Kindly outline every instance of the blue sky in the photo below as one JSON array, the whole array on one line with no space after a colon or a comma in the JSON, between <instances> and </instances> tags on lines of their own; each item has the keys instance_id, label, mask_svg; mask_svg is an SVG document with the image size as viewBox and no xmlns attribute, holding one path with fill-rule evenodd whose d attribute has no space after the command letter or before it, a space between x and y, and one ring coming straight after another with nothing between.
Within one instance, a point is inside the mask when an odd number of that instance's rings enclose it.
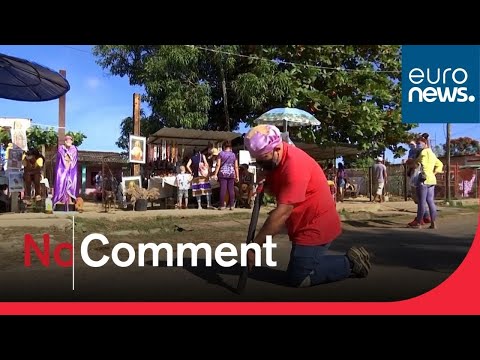
<instances>
[{"instance_id":1,"label":"blue sky","mask_svg":"<svg viewBox=\"0 0 480 360\"><path fill-rule=\"evenodd\" d=\"M80 148L87 150L118 151L115 142L120 134L120 122L124 118L132 115L132 101L133 93L143 93L143 88L130 86L128 79L110 75L95 63L95 59L91 52L92 45L0 45L0 53L18 57L33 61L58 71L62 69L66 70L71 89L66 96L66 131L80 131L88 136ZM17 102L0 98L0 117L7 117L30 118L34 124L39 124L46 127L58 125L58 100L40 103ZM433 140L438 144L445 144L445 124L421 124L415 131L421 132L428 132ZM480 140L480 124L452 124L452 138L463 136L469 136ZM392 158L392 154L387 154L388 159ZM143 106L148 114L148 109L144 104ZM243 125L239 131L244 132Z\"/></svg>"}]
</instances>

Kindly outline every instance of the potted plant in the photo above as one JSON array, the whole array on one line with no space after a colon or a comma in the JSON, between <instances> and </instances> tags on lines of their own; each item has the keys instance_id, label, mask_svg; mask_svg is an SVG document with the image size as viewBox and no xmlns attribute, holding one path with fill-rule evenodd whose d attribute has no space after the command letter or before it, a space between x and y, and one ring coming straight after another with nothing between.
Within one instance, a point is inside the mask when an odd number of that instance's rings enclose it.
<instances>
[{"instance_id":1,"label":"potted plant","mask_svg":"<svg viewBox=\"0 0 480 360\"><path fill-rule=\"evenodd\" d=\"M135 211L147 211L148 201L150 201L158 199L160 195L159 190L156 188L147 189L141 188L135 185L131 188L127 189L126 193L129 195Z\"/></svg>"}]
</instances>

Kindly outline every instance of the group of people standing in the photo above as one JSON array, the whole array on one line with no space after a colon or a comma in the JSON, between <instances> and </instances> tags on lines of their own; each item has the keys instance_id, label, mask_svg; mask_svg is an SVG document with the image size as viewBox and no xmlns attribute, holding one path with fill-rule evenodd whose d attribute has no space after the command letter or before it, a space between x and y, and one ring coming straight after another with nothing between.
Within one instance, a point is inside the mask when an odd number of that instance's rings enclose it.
<instances>
[{"instance_id":1,"label":"group of people standing","mask_svg":"<svg viewBox=\"0 0 480 360\"><path fill-rule=\"evenodd\" d=\"M346 173L346 170L343 163L338 163L338 168L335 170L333 163L327 163L327 167L324 171L331 193L333 197L336 201L343 202L346 188L349 185Z\"/></svg>"},{"instance_id":2,"label":"group of people standing","mask_svg":"<svg viewBox=\"0 0 480 360\"><path fill-rule=\"evenodd\" d=\"M417 215L413 221L408 224L409 227L416 228L420 228L428 224L430 228L437 228L436 219L436 206L434 200L435 187L437 183L436 174L443 172L443 164L437 157L432 150L429 143L429 133L425 133L409 143L410 148L406 164L407 168L407 175L410 186L412 198L417 205ZM324 172L332 194L338 201L342 201L345 189L348 183L345 173L345 169L342 163L337 164L339 169L335 170L333 164L330 162ZM388 176L386 167L383 162L383 158L380 156L375 159L375 163L372 168L375 192L372 202L384 202L384 191Z\"/></svg>"},{"instance_id":3,"label":"group of people standing","mask_svg":"<svg viewBox=\"0 0 480 360\"><path fill-rule=\"evenodd\" d=\"M206 196L207 209L213 209L212 202L212 191L211 180L218 180L220 187L219 205L218 210L234 210L236 199L239 195L241 188L240 179L246 177L246 173L245 167L240 168L236 154L232 150L232 145L230 141L225 141L222 145L222 152L215 148L209 150L208 158L198 150L194 150L193 154L185 166L180 167L180 172L177 176L176 183L178 191L177 207L188 207L188 191L191 187L193 197L196 198L198 209L203 209L202 204L202 197ZM250 190L249 186L246 191Z\"/></svg>"},{"instance_id":4,"label":"group of people standing","mask_svg":"<svg viewBox=\"0 0 480 360\"><path fill-rule=\"evenodd\" d=\"M432 229L437 228L436 219L436 206L434 200L435 187L437 183L436 174L443 172L443 163L439 160L430 147L429 138L429 133L424 133L416 139L409 142L410 149L406 163L407 169L407 176L410 187L412 197L417 206L417 215L413 221L407 224L411 228L420 228L429 223ZM373 168L373 176L376 183L376 193L373 201L383 202L383 192L387 179L387 170L381 157L378 157Z\"/></svg>"}]
</instances>

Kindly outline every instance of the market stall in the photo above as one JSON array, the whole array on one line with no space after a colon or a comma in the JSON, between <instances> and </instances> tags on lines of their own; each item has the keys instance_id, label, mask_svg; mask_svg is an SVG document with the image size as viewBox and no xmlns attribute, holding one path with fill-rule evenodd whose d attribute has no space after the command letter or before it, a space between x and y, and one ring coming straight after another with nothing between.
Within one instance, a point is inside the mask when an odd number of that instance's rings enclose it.
<instances>
[{"instance_id":1,"label":"market stall","mask_svg":"<svg viewBox=\"0 0 480 360\"><path fill-rule=\"evenodd\" d=\"M211 131L190 129L174 128L163 128L148 137L148 164L150 173L148 185L148 189L155 187L159 189L160 194L160 198L174 197L176 192L175 181L175 177L181 165L186 165L194 150L198 150L208 156L208 150L212 148L221 149L221 144L226 140L231 141L242 136L240 133L221 131ZM210 180L211 185L213 189L220 187L217 181Z\"/></svg>"}]
</instances>

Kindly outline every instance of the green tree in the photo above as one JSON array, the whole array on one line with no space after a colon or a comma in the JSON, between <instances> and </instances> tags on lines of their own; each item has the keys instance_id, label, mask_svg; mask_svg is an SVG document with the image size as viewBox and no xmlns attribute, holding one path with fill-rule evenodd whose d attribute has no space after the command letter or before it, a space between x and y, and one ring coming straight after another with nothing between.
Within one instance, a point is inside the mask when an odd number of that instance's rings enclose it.
<instances>
[{"instance_id":1,"label":"green tree","mask_svg":"<svg viewBox=\"0 0 480 360\"><path fill-rule=\"evenodd\" d=\"M127 117L122 120L120 126L121 134L117 141L116 140L116 145L126 154L129 150L129 135L133 133L133 121L132 117ZM153 116L146 117L142 116L140 124L140 135L147 137L162 128L163 124L160 119Z\"/></svg>"},{"instance_id":2,"label":"green tree","mask_svg":"<svg viewBox=\"0 0 480 360\"><path fill-rule=\"evenodd\" d=\"M37 126L33 126L28 128L26 133L27 135L27 144L28 148L33 148L40 149L43 144L47 147L57 146L58 140L58 136L56 131L52 128L47 129L43 129ZM74 145L78 147L82 144L85 138L88 138L83 133L79 132L72 132L70 131L65 134L72 136ZM12 141L10 131L0 128L0 143L6 145Z\"/></svg>"},{"instance_id":3,"label":"green tree","mask_svg":"<svg viewBox=\"0 0 480 360\"><path fill-rule=\"evenodd\" d=\"M399 144L407 142L410 130L416 125L401 123L401 47L392 45L329 45L325 46L307 45L224 45L220 46L152 45L98 45L93 48L98 64L114 75L127 76L132 85L142 85L145 89L143 100L149 104L155 117L161 119L165 126L222 130L235 129L242 120L252 126L254 118L275 107L295 107L308 111L322 122L318 128L292 129L293 135L300 139L328 146L333 142L343 142L357 145L367 156L372 157L388 148L399 158L407 150Z\"/></svg>"},{"instance_id":4,"label":"green tree","mask_svg":"<svg viewBox=\"0 0 480 360\"><path fill-rule=\"evenodd\" d=\"M400 144L407 142L409 132L415 125L401 123L401 50L399 46L388 45L346 46L283 46L282 57L283 61L299 63L295 59L301 56L309 59L308 64L316 64L323 68L298 65L285 65L288 71L304 74L296 77L300 80L296 88L290 91L291 97L289 101L291 105L311 112L323 124L312 131L308 129L301 130L302 136L328 146L331 142L342 142L356 144L365 157L375 157L387 148L391 150L397 158L405 154L406 149Z\"/></svg>"},{"instance_id":5,"label":"green tree","mask_svg":"<svg viewBox=\"0 0 480 360\"><path fill-rule=\"evenodd\" d=\"M202 53L196 49L185 46L169 45L99 45L94 47L94 54L99 57L98 63L104 68L108 68L112 75L128 76L131 85L141 85L145 87L146 94L142 99L148 102L154 114L160 114L167 119L169 126L202 127L206 125L211 101L209 84L205 82L199 72L199 63Z\"/></svg>"},{"instance_id":6,"label":"green tree","mask_svg":"<svg viewBox=\"0 0 480 360\"><path fill-rule=\"evenodd\" d=\"M11 143L11 135L10 131L5 130L4 128L0 127L0 143L4 145L5 147L10 141Z\"/></svg>"},{"instance_id":7,"label":"green tree","mask_svg":"<svg viewBox=\"0 0 480 360\"><path fill-rule=\"evenodd\" d=\"M32 126L27 131L27 142L29 148L35 148L40 149L43 144L47 148L56 146L58 141L57 131L51 128L45 130L37 126Z\"/></svg>"},{"instance_id":8,"label":"green tree","mask_svg":"<svg viewBox=\"0 0 480 360\"><path fill-rule=\"evenodd\" d=\"M450 139L450 153L452 156L465 155L472 155L477 154L480 150L479 141L469 137L458 137L460 138ZM442 146L445 153L447 152L447 147L445 143Z\"/></svg>"},{"instance_id":9,"label":"green tree","mask_svg":"<svg viewBox=\"0 0 480 360\"><path fill-rule=\"evenodd\" d=\"M375 162L373 158L360 156L356 155L358 156L353 156L343 157L343 160L345 168L350 169L367 169L372 166Z\"/></svg>"},{"instance_id":10,"label":"green tree","mask_svg":"<svg viewBox=\"0 0 480 360\"><path fill-rule=\"evenodd\" d=\"M432 150L437 157L442 157L444 156L446 152L443 147L443 145L436 145Z\"/></svg>"},{"instance_id":11,"label":"green tree","mask_svg":"<svg viewBox=\"0 0 480 360\"><path fill-rule=\"evenodd\" d=\"M35 148L40 149L43 144L46 148L52 147L56 147L58 142L58 136L57 131L52 128L47 129L43 129L37 126L33 126L27 129L27 143L29 148ZM85 138L88 138L83 133L79 132L72 132L70 131L65 134L72 136L73 140L73 144L78 147L82 144Z\"/></svg>"}]
</instances>

